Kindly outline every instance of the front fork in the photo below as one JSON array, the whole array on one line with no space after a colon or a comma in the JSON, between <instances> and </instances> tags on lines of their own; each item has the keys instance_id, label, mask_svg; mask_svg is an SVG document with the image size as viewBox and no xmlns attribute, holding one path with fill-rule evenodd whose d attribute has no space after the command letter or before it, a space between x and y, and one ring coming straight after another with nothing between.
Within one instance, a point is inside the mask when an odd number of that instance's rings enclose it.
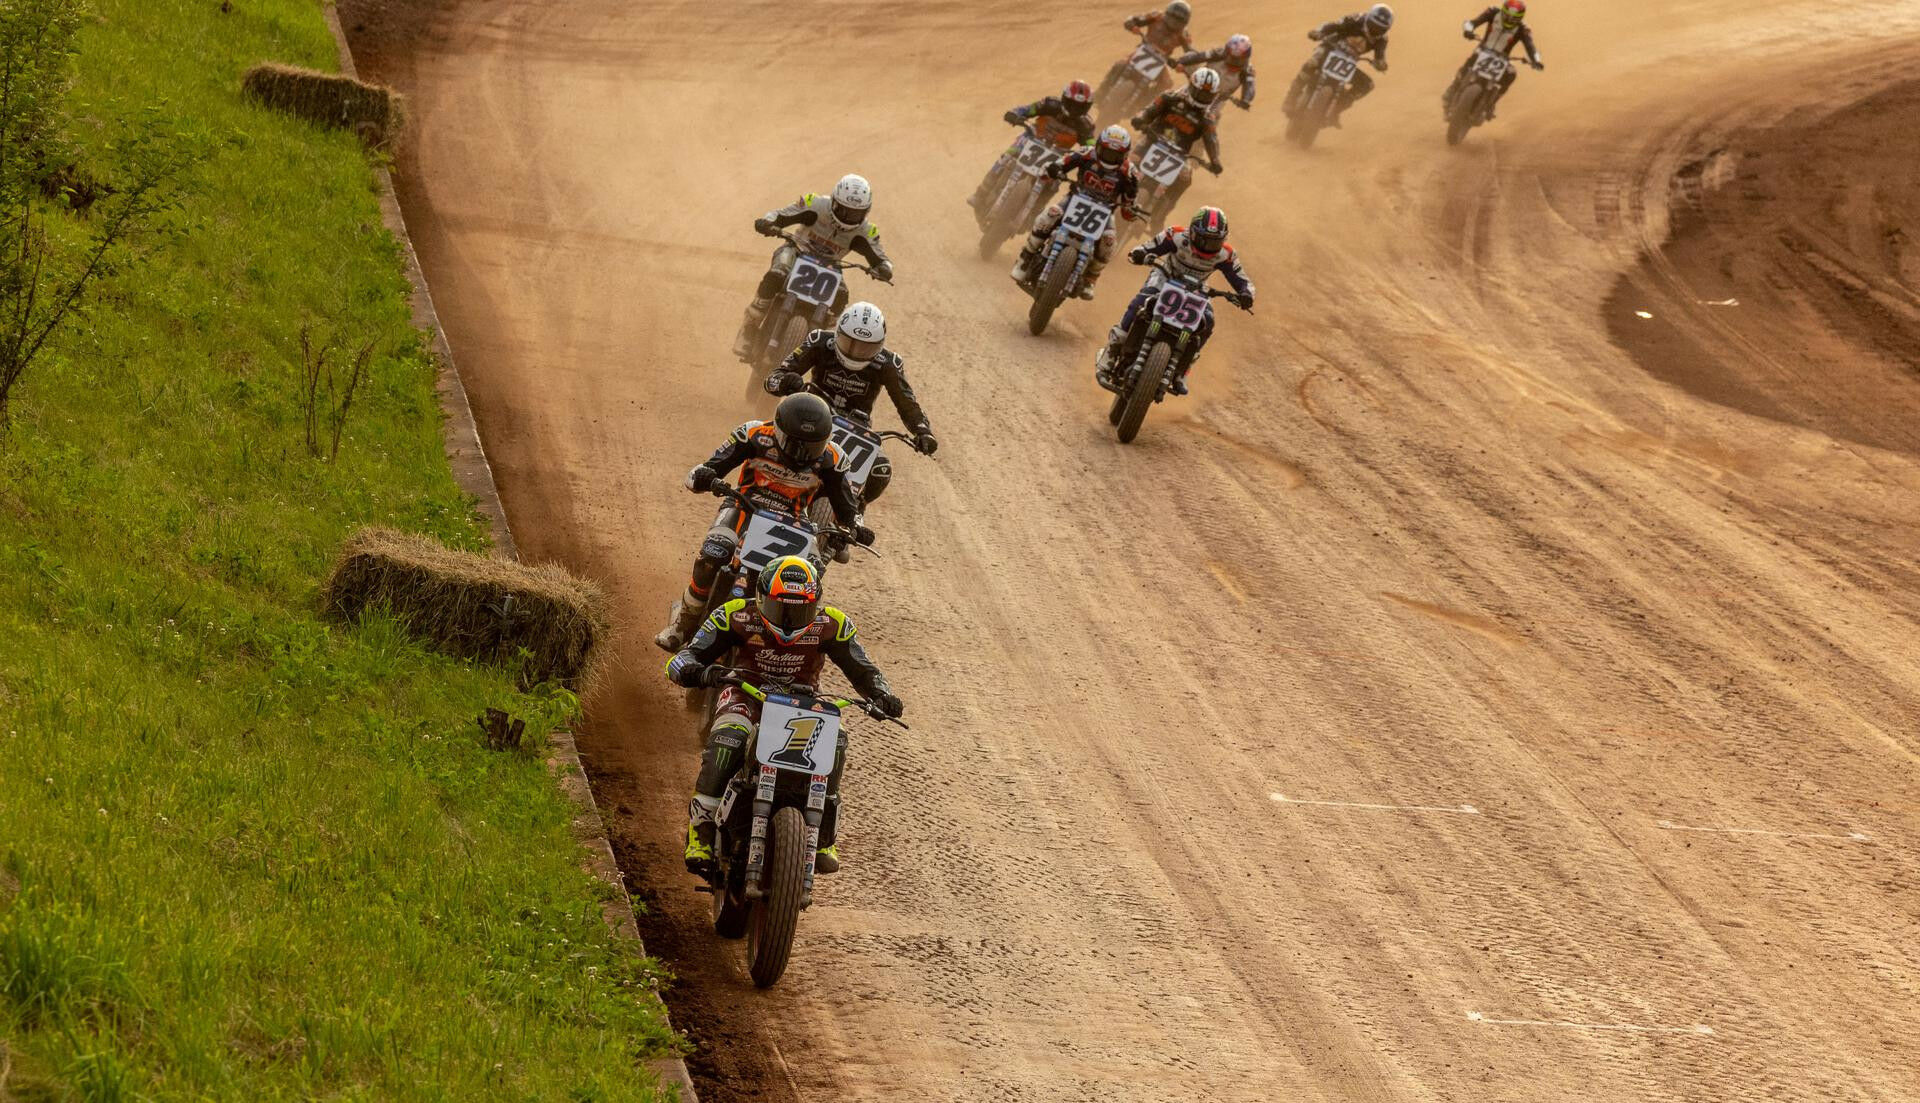
<instances>
[{"instance_id":1,"label":"front fork","mask_svg":"<svg viewBox=\"0 0 1920 1103\"><path fill-rule=\"evenodd\" d=\"M762 764L753 803L743 895L747 900L759 900L765 896L764 882L767 858L767 844L778 772L774 767ZM811 775L804 817L806 826L805 835L803 885L800 907L805 908L811 904L819 837L825 809L830 778L826 775Z\"/></svg>"}]
</instances>

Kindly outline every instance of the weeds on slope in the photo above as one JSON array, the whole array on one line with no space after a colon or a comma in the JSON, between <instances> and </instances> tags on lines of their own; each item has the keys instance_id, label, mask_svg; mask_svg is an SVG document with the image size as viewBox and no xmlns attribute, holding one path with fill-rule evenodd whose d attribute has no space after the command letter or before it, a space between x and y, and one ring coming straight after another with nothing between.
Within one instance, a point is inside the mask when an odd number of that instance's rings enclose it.
<instances>
[{"instance_id":1,"label":"weeds on slope","mask_svg":"<svg viewBox=\"0 0 1920 1103\"><path fill-rule=\"evenodd\" d=\"M369 360L331 464L308 451L299 333L316 319L364 335L411 333L397 247L381 227L366 158L353 136L279 116L241 99L237 74L261 58L330 67L332 46L313 0L252 0L223 7L197 0L93 0L96 16L82 25L67 118L80 165L99 164L150 120L156 103L195 128L205 154L179 209L184 231L161 242L145 267L103 274L97 304L51 341L13 405L13 428L0 456L0 1068L13 1098L647 1099L636 1064L672 1044L643 989L652 978L600 921L601 886L579 871L569 811L537 753L562 710L518 691L509 676L426 653L379 614L348 630L319 619L319 587L343 538L360 524L384 523L474 550L486 537L441 454L432 364L417 337L385 344ZM525 750L488 752L472 720L489 706L529 719ZM89 215L47 211L55 250L84 249Z\"/></svg>"}]
</instances>

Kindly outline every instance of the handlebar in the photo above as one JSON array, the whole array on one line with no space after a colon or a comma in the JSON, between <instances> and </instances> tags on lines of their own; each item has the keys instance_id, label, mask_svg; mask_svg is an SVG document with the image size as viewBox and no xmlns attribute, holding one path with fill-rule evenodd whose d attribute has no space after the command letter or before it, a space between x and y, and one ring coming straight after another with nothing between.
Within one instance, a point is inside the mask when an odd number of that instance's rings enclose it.
<instances>
[{"instance_id":1,"label":"handlebar","mask_svg":"<svg viewBox=\"0 0 1920 1103\"><path fill-rule=\"evenodd\" d=\"M885 715L874 701L863 698L840 698L816 694L803 687L795 687L789 684L788 689L800 688L814 699L832 704L839 709L854 708L877 720L895 723L904 729L909 727L901 718ZM751 683L748 679L765 675L741 668L719 668L716 678L714 671L709 671L709 684L732 685L738 686L757 699L764 700L770 690Z\"/></svg>"},{"instance_id":2,"label":"handlebar","mask_svg":"<svg viewBox=\"0 0 1920 1103\"><path fill-rule=\"evenodd\" d=\"M845 271L850 270L862 272L873 278L889 285L893 282L890 278L882 278L868 265L850 262L845 260L831 261L808 253L809 259L814 263L832 268L837 271ZM799 249L801 244L795 235L777 229L771 236L777 237Z\"/></svg>"}]
</instances>

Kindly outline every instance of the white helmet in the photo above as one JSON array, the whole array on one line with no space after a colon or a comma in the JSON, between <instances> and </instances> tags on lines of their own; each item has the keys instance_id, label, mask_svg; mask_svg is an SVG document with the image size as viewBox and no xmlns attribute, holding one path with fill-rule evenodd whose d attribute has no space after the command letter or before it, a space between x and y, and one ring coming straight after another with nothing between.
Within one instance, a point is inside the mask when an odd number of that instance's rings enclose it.
<instances>
[{"instance_id":1,"label":"white helmet","mask_svg":"<svg viewBox=\"0 0 1920 1103\"><path fill-rule=\"evenodd\" d=\"M1188 95L1197 103L1203 106L1211 104L1218 96L1221 86L1221 79L1217 71L1208 67L1202 67L1193 71L1189 78Z\"/></svg>"},{"instance_id":2,"label":"white helmet","mask_svg":"<svg viewBox=\"0 0 1920 1103\"><path fill-rule=\"evenodd\" d=\"M859 226L866 220L872 201L871 187L866 179L856 174L847 174L836 184L831 194L832 212L834 218L843 228L852 229Z\"/></svg>"},{"instance_id":3,"label":"white helmet","mask_svg":"<svg viewBox=\"0 0 1920 1103\"><path fill-rule=\"evenodd\" d=\"M869 302L858 302L849 306L838 318L835 351L840 362L849 369L858 369L867 365L879 354L884 344L886 334L885 319L879 308Z\"/></svg>"},{"instance_id":4,"label":"white helmet","mask_svg":"<svg viewBox=\"0 0 1920 1103\"><path fill-rule=\"evenodd\" d=\"M1377 3L1372 6L1364 17L1366 27L1371 36L1377 38L1386 34L1394 24L1394 12L1386 3Z\"/></svg>"}]
</instances>

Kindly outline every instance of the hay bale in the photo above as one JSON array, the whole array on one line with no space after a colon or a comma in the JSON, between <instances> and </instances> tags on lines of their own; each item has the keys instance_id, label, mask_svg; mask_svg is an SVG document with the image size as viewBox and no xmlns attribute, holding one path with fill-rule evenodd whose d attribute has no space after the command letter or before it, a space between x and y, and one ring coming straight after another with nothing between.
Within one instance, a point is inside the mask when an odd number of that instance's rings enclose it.
<instances>
[{"instance_id":1,"label":"hay bale","mask_svg":"<svg viewBox=\"0 0 1920 1103\"><path fill-rule=\"evenodd\" d=\"M386 148L398 137L404 126L403 98L393 90L340 75L273 63L255 65L243 76L242 91L262 104L318 123L350 129L370 148Z\"/></svg>"},{"instance_id":2,"label":"hay bale","mask_svg":"<svg viewBox=\"0 0 1920 1103\"><path fill-rule=\"evenodd\" d=\"M452 550L430 539L383 528L364 528L351 536L322 592L326 615L350 623L370 609L386 609L415 636L445 654L514 667L527 685L549 680L577 688L589 672L595 645L609 634L604 599L597 587L556 566L530 567L509 561Z\"/></svg>"}]
</instances>

